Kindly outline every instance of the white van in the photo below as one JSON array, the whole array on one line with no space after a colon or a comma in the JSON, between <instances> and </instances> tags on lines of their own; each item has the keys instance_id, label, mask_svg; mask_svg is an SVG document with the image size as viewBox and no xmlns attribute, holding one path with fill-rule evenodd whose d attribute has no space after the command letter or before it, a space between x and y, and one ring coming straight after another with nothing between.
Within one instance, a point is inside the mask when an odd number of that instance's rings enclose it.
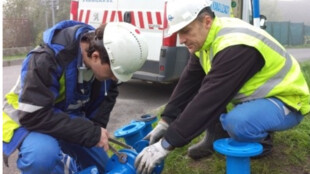
<instances>
[{"instance_id":1,"label":"white van","mask_svg":"<svg viewBox=\"0 0 310 174\"><path fill-rule=\"evenodd\" d=\"M154 82L171 82L178 79L186 64L190 53L184 45L180 45L176 34L168 37L166 33L167 25L167 21L165 17L166 0L158 0L154 1L148 0L71 0L71 10L70 19L80 21L91 25L97 28L100 24L112 21L125 21L139 27L147 38L149 52L147 60L143 67L134 74L133 78L143 80ZM213 11L215 12L217 16L232 16L237 17L249 22L252 20L251 15L251 0L214 0L212 6Z\"/></svg>"}]
</instances>

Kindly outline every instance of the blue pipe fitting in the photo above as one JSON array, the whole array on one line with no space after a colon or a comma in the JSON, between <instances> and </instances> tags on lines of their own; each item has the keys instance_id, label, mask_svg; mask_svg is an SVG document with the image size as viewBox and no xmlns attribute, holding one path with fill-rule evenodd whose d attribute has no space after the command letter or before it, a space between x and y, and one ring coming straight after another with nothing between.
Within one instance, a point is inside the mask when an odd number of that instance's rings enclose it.
<instances>
[{"instance_id":1,"label":"blue pipe fitting","mask_svg":"<svg viewBox=\"0 0 310 174\"><path fill-rule=\"evenodd\" d=\"M133 146L134 146L134 144L145 137L148 133L152 131L152 124L158 119L156 118L158 117L147 114L141 116L140 119L131 121L131 123L122 127L114 132L114 136L117 138L124 138L126 143L127 144Z\"/></svg>"},{"instance_id":2,"label":"blue pipe fitting","mask_svg":"<svg viewBox=\"0 0 310 174\"><path fill-rule=\"evenodd\" d=\"M99 174L99 172L96 166L91 166L87 168L75 174Z\"/></svg>"},{"instance_id":3,"label":"blue pipe fitting","mask_svg":"<svg viewBox=\"0 0 310 174\"><path fill-rule=\"evenodd\" d=\"M141 130L143 130L145 127L145 123L143 122L137 121L133 121L133 122L118 129L114 132L114 136L117 138L124 138L124 139L127 145L134 146L135 143L145 137Z\"/></svg>"},{"instance_id":4,"label":"blue pipe fitting","mask_svg":"<svg viewBox=\"0 0 310 174\"><path fill-rule=\"evenodd\" d=\"M250 157L255 156L261 154L263 150L263 146L262 145L258 143L240 142L236 141L231 138L223 138L225 139L220 139L215 141L213 144L213 148L218 152L226 156L226 174L250 174Z\"/></svg>"},{"instance_id":5,"label":"blue pipe fitting","mask_svg":"<svg viewBox=\"0 0 310 174\"><path fill-rule=\"evenodd\" d=\"M127 162L125 163L120 163L118 159L117 155L114 154L109 160L106 166L106 174L136 174L136 170L134 166L134 163L138 153L133 150L125 149L123 149L118 152L125 153L127 156ZM160 163L162 164L156 166L153 171L153 173L158 174L159 174L162 172L163 168L163 163Z\"/></svg>"},{"instance_id":6,"label":"blue pipe fitting","mask_svg":"<svg viewBox=\"0 0 310 174\"><path fill-rule=\"evenodd\" d=\"M147 140L143 140L143 139L135 143L133 147L136 151L138 153L140 153L143 149L149 145L149 141Z\"/></svg>"},{"instance_id":7,"label":"blue pipe fitting","mask_svg":"<svg viewBox=\"0 0 310 174\"><path fill-rule=\"evenodd\" d=\"M143 121L146 125L143 131L142 132L142 133L145 137L149 132L151 132L153 128L152 125L153 123L157 121L157 117L153 115L148 114L142 115L139 120L136 121Z\"/></svg>"},{"instance_id":8,"label":"blue pipe fitting","mask_svg":"<svg viewBox=\"0 0 310 174\"><path fill-rule=\"evenodd\" d=\"M108 160L105 171L106 171L106 174L136 174L136 171L134 166L134 162L137 155L137 153L133 150L125 149L123 149L118 152L125 153L127 156L127 162L125 163L120 163L116 154L112 155L110 159Z\"/></svg>"}]
</instances>

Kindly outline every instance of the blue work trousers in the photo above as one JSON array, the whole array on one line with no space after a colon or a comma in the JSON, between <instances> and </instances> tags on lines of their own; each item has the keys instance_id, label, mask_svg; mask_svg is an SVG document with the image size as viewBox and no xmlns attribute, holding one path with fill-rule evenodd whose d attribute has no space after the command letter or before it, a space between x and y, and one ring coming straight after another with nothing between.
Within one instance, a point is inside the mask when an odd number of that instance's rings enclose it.
<instances>
[{"instance_id":1,"label":"blue work trousers","mask_svg":"<svg viewBox=\"0 0 310 174\"><path fill-rule=\"evenodd\" d=\"M242 103L238 105L229 112L220 116L220 120L224 130L226 130L230 136L236 140L240 141L253 142L258 142L264 139L270 132L287 130L299 124L303 118L301 114L285 106L283 102L275 98L265 98L263 99L258 99Z\"/></svg>"},{"instance_id":2,"label":"blue work trousers","mask_svg":"<svg viewBox=\"0 0 310 174\"><path fill-rule=\"evenodd\" d=\"M90 166L95 165L101 173L104 173L104 168L109 158L103 148L96 147L88 148L78 145L65 142L54 138L48 135L36 132L31 132L24 140L19 149L19 156L17 162L17 167L21 170L23 174L55 174L74 173L78 171L82 170Z\"/></svg>"}]
</instances>

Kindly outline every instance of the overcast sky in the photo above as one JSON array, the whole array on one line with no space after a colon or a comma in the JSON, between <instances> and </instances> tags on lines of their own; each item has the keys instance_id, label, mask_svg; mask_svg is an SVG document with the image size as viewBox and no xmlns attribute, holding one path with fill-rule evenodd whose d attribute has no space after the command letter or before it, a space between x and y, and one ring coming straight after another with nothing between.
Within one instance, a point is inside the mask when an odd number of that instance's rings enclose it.
<instances>
[{"instance_id":1,"label":"overcast sky","mask_svg":"<svg viewBox=\"0 0 310 174\"><path fill-rule=\"evenodd\" d=\"M267 16L267 20L272 21L276 20L277 21L281 21L302 22L306 24L306 25L310 25L310 0L278 0L274 3L270 3L275 0L260 0L261 4L260 9L261 9L261 13L266 15Z\"/></svg>"}]
</instances>

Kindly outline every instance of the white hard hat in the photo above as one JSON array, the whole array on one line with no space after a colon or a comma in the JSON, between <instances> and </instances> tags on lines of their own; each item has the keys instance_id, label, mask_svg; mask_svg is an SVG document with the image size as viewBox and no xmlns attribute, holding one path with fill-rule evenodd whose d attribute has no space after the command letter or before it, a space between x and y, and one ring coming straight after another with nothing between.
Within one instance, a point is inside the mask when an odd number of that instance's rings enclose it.
<instances>
[{"instance_id":1,"label":"white hard hat","mask_svg":"<svg viewBox=\"0 0 310 174\"><path fill-rule=\"evenodd\" d=\"M111 70L118 80L124 82L130 80L134 72L140 69L145 62L148 54L148 47L146 42L139 29L132 25L128 23L122 22L112 22L107 24L104 32L103 39L104 46L107 52L109 57Z\"/></svg>"},{"instance_id":2,"label":"white hard hat","mask_svg":"<svg viewBox=\"0 0 310 174\"><path fill-rule=\"evenodd\" d=\"M206 7L211 6L212 2L212 0L168 0L166 10L167 10L168 30L168 34L170 35L176 32L177 32L195 20L201 10Z\"/></svg>"}]
</instances>

